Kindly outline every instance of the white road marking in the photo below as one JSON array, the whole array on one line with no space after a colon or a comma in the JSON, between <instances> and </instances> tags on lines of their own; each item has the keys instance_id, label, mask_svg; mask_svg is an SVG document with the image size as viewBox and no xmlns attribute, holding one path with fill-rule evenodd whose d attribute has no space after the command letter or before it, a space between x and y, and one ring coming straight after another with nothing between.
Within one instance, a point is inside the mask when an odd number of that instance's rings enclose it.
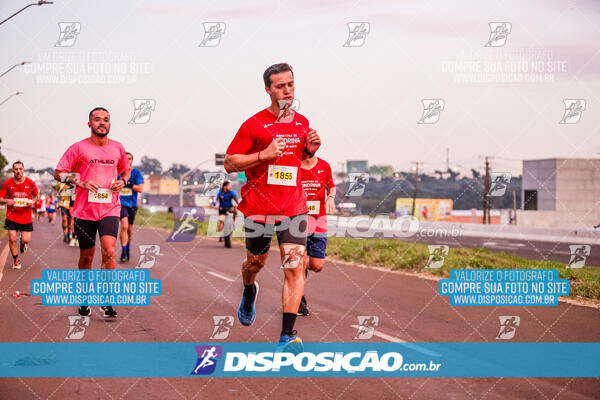
<instances>
[{"instance_id":1,"label":"white road marking","mask_svg":"<svg viewBox=\"0 0 600 400\"><path fill-rule=\"evenodd\" d=\"M373 335L394 343L407 343L407 342L399 338L380 332L375 329L373 333ZM361 326L357 325L352 325L350 326L354 328L357 329Z\"/></svg>"},{"instance_id":2,"label":"white road marking","mask_svg":"<svg viewBox=\"0 0 600 400\"><path fill-rule=\"evenodd\" d=\"M393 343L404 343L404 347L405 346L412 349L424 354L431 356L437 357L441 357L441 355L437 353L428 350L410 342L407 342L399 338L380 332L375 328L373 335ZM358 329L360 325L351 325L352 328Z\"/></svg>"},{"instance_id":3,"label":"white road marking","mask_svg":"<svg viewBox=\"0 0 600 400\"><path fill-rule=\"evenodd\" d=\"M216 277L224 280L230 282L234 282L235 280L220 274L212 271L208 271L207 273Z\"/></svg>"},{"instance_id":4,"label":"white road marking","mask_svg":"<svg viewBox=\"0 0 600 400\"><path fill-rule=\"evenodd\" d=\"M484 241L483 246L487 246L494 247L502 249L515 249L519 247L525 247L525 244L521 243L516 243L504 242L500 243L491 241L489 242L485 242Z\"/></svg>"}]
</instances>

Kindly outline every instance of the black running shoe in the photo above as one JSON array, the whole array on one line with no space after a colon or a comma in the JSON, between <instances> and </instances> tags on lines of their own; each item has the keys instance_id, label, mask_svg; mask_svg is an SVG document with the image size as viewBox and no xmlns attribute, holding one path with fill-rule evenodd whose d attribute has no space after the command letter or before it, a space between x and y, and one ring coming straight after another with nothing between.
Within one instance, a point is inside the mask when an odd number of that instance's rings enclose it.
<instances>
[{"instance_id":1,"label":"black running shoe","mask_svg":"<svg viewBox=\"0 0 600 400\"><path fill-rule=\"evenodd\" d=\"M116 318L117 316L117 312L111 307L113 306L101 306L100 308L103 313L103 316L107 318Z\"/></svg>"},{"instance_id":2,"label":"black running shoe","mask_svg":"<svg viewBox=\"0 0 600 400\"><path fill-rule=\"evenodd\" d=\"M80 306L78 310L79 315L84 316L88 316L90 315L91 311L89 306Z\"/></svg>"},{"instance_id":3,"label":"black running shoe","mask_svg":"<svg viewBox=\"0 0 600 400\"><path fill-rule=\"evenodd\" d=\"M301 300L297 314L297 315L302 316L307 316L309 315L309 311L305 297L303 296Z\"/></svg>"},{"instance_id":4,"label":"black running shoe","mask_svg":"<svg viewBox=\"0 0 600 400\"><path fill-rule=\"evenodd\" d=\"M121 254L120 258L120 262L123 263L127 262L127 256L126 252L123 251Z\"/></svg>"}]
</instances>

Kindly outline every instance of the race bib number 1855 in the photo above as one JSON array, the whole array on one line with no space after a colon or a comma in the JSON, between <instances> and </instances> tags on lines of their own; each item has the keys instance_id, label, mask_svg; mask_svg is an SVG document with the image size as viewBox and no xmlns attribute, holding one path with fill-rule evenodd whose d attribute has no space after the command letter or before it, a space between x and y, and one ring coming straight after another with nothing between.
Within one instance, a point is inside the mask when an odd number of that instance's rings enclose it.
<instances>
[{"instance_id":1,"label":"race bib number 1855","mask_svg":"<svg viewBox=\"0 0 600 400\"><path fill-rule=\"evenodd\" d=\"M296 186L297 172L297 167L285 166L273 165L269 165L268 170L268 178L267 183L273 185Z\"/></svg>"}]
</instances>

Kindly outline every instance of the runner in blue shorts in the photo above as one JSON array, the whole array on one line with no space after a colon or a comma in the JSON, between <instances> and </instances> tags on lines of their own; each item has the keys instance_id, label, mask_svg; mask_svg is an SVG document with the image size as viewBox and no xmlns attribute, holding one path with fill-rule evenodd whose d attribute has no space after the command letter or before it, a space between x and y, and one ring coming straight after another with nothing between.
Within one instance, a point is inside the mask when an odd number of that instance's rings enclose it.
<instances>
[{"instance_id":1,"label":"runner in blue shorts","mask_svg":"<svg viewBox=\"0 0 600 400\"><path fill-rule=\"evenodd\" d=\"M301 172L301 177L302 185L307 197L308 217L308 230L306 254L304 257L305 271L305 278L308 274L308 269L319 273L323 268L326 255L327 239L327 213L335 213L335 201L336 189L333 179L330 165L322 159L313 156L302 161ZM306 297L303 295L298 311L298 315L306 316L310 313L307 304Z\"/></svg>"},{"instance_id":2,"label":"runner in blue shorts","mask_svg":"<svg viewBox=\"0 0 600 400\"><path fill-rule=\"evenodd\" d=\"M130 248L133 232L133 227L138 208L138 193L141 193L143 189L144 179L140 170L136 168L132 168L130 178L120 192L121 211L120 216L121 227L120 232L120 239L122 247L120 262L124 263L130 261ZM131 168L133 163L133 156L130 152L126 152Z\"/></svg>"}]
</instances>

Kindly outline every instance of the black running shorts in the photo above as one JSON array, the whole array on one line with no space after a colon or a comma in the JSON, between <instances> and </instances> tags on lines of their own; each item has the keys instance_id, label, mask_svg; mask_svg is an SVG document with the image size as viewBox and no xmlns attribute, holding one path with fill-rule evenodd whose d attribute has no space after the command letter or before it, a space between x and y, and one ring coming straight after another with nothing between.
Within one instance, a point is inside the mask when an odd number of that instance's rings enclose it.
<instances>
[{"instance_id":1,"label":"black running shorts","mask_svg":"<svg viewBox=\"0 0 600 400\"><path fill-rule=\"evenodd\" d=\"M134 224L134 223L138 208L136 207L131 207L123 206L122 204L120 214L120 219L127 218L128 221L130 225Z\"/></svg>"},{"instance_id":2,"label":"black running shorts","mask_svg":"<svg viewBox=\"0 0 600 400\"><path fill-rule=\"evenodd\" d=\"M268 224L254 221L249 218L244 218L244 227L246 239L246 248L251 254L256 255L264 254L269 250L273 233L276 234L279 245L286 243L302 245L306 247L307 241L307 224L308 226L307 214L302 214L293 216L274 224Z\"/></svg>"},{"instance_id":3,"label":"black running shorts","mask_svg":"<svg viewBox=\"0 0 600 400\"><path fill-rule=\"evenodd\" d=\"M33 230L33 223L21 224L7 219L5 220L4 229L7 230L23 232L32 232Z\"/></svg>"},{"instance_id":4,"label":"black running shorts","mask_svg":"<svg viewBox=\"0 0 600 400\"><path fill-rule=\"evenodd\" d=\"M87 220L75 218L74 223L75 233L79 242L79 247L84 250L89 249L95 246L96 232L101 237L107 235L117 238L119 229L119 217L115 216L108 216L110 217L105 217L98 221Z\"/></svg>"}]
</instances>

